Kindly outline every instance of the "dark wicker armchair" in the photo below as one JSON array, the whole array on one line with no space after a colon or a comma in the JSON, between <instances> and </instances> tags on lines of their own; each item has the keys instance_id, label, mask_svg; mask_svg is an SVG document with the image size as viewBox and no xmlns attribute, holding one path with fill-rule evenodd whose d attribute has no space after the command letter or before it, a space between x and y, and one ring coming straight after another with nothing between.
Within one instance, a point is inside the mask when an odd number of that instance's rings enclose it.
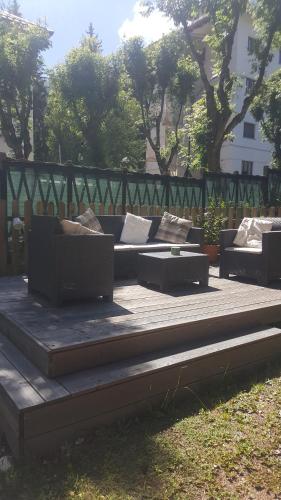
<instances>
[{"instance_id":1,"label":"dark wicker armchair","mask_svg":"<svg viewBox=\"0 0 281 500\"><path fill-rule=\"evenodd\" d=\"M50 216L33 216L28 241L28 286L29 292L38 292L45 296L55 305L60 305L64 300L88 298L102 296L111 302L113 298L113 235L67 235L63 234L58 218Z\"/></svg>"},{"instance_id":2,"label":"dark wicker armchair","mask_svg":"<svg viewBox=\"0 0 281 500\"><path fill-rule=\"evenodd\" d=\"M221 230L220 239L221 256L220 259L220 278L228 278L229 274L256 279L258 284L266 286L272 280L281 278L281 230L273 230L262 234L262 249L243 248L235 247L233 241L237 233L237 229Z\"/></svg>"}]
</instances>

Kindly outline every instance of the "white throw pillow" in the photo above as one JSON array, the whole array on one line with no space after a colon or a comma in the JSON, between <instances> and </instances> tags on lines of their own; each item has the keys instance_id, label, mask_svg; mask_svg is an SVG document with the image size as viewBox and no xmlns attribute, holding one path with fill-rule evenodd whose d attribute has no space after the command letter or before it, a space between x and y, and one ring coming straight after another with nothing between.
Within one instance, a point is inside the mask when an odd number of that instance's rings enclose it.
<instances>
[{"instance_id":1,"label":"white throw pillow","mask_svg":"<svg viewBox=\"0 0 281 500\"><path fill-rule=\"evenodd\" d=\"M96 231L95 231L83 226L78 222L74 222L66 219L63 219L61 222L62 230L63 228L63 233L69 235L85 235L90 234L88 235L100 234L102 234Z\"/></svg>"},{"instance_id":2,"label":"white throw pillow","mask_svg":"<svg viewBox=\"0 0 281 500\"><path fill-rule=\"evenodd\" d=\"M120 239L121 242L131 244L144 244L148 241L149 233L152 221L143 218L129 213L127 213L126 216L123 228Z\"/></svg>"},{"instance_id":3,"label":"white throw pillow","mask_svg":"<svg viewBox=\"0 0 281 500\"><path fill-rule=\"evenodd\" d=\"M247 242L248 233L251 225L252 223L252 218L243 218L243 219L238 228L237 233L234 239L233 243L238 246L245 247Z\"/></svg>"},{"instance_id":4,"label":"white throw pillow","mask_svg":"<svg viewBox=\"0 0 281 500\"><path fill-rule=\"evenodd\" d=\"M266 232L271 231L272 227L272 222L264 219L253 218L248 233L246 246L250 248L261 248L262 246L262 233Z\"/></svg>"}]
</instances>

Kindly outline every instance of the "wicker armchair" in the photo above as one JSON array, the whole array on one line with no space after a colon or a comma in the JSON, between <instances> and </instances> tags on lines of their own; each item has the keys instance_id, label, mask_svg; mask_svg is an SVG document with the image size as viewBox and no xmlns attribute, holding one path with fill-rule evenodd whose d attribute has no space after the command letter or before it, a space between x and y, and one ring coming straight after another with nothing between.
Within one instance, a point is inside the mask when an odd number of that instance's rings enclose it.
<instances>
[{"instance_id":1,"label":"wicker armchair","mask_svg":"<svg viewBox=\"0 0 281 500\"><path fill-rule=\"evenodd\" d=\"M113 235L76 235L72 236L63 234L58 218L50 216L33 216L28 241L28 286L29 292L38 292L45 296L55 305L60 305L65 299L78 299L102 296L109 301L113 301Z\"/></svg>"},{"instance_id":2,"label":"wicker armchair","mask_svg":"<svg viewBox=\"0 0 281 500\"><path fill-rule=\"evenodd\" d=\"M220 265L220 278L228 278L229 274L256 279L258 284L266 286L272 280L281 278L281 230L273 230L262 234L262 249L250 248L241 248L233 246L233 241L237 233L237 229L221 230L220 237L220 246L221 250Z\"/></svg>"}]
</instances>

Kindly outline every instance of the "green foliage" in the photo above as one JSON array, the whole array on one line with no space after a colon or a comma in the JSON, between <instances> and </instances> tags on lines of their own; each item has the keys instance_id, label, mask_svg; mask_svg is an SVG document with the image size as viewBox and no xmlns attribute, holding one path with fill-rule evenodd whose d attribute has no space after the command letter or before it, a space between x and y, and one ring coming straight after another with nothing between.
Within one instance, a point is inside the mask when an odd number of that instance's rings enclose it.
<instances>
[{"instance_id":1,"label":"green foliage","mask_svg":"<svg viewBox=\"0 0 281 500\"><path fill-rule=\"evenodd\" d=\"M189 169L196 170L203 168L207 170L208 166L207 155L207 150L210 133L208 125L208 121L205 96L195 102L187 112L185 116L183 129L181 131L184 145L181 146L179 156L181 163ZM188 140L190 141L188 145L185 144Z\"/></svg>"},{"instance_id":2,"label":"green foliage","mask_svg":"<svg viewBox=\"0 0 281 500\"><path fill-rule=\"evenodd\" d=\"M32 149L30 134L30 122L32 106L32 87L41 77L43 69L43 65L40 54L50 46L49 35L46 29L40 27L21 25L0 19L0 65L1 69L0 78L0 121L2 133L7 144L17 158L28 157Z\"/></svg>"},{"instance_id":3,"label":"green foliage","mask_svg":"<svg viewBox=\"0 0 281 500\"><path fill-rule=\"evenodd\" d=\"M219 243L220 232L225 226L227 219L223 212L226 207L225 202L222 200L209 199L207 211L199 217L199 224L204 230L204 240L206 244L210 245Z\"/></svg>"},{"instance_id":4,"label":"green foliage","mask_svg":"<svg viewBox=\"0 0 281 500\"><path fill-rule=\"evenodd\" d=\"M5 10L14 15L21 17L22 15L20 11L20 6L17 0L9 0L8 2L3 0L4 1L0 1L0 8L1 10Z\"/></svg>"},{"instance_id":5,"label":"green foliage","mask_svg":"<svg viewBox=\"0 0 281 500\"><path fill-rule=\"evenodd\" d=\"M135 170L139 171L144 170L146 146L145 139L142 133L140 110L136 100L132 95L132 90L127 86L126 77L123 73L120 79L120 88L117 100L117 105L109 114L105 122L104 132L105 154L105 162L108 167L113 169L120 167L123 158L127 157L129 170Z\"/></svg>"},{"instance_id":6,"label":"green foliage","mask_svg":"<svg viewBox=\"0 0 281 500\"><path fill-rule=\"evenodd\" d=\"M34 148L33 146L34 154L34 159L41 161L47 161L48 159L47 134L47 130L45 122L45 117L47 105L47 93L46 82L44 78L39 78L34 81L33 86L33 126Z\"/></svg>"},{"instance_id":7,"label":"green foliage","mask_svg":"<svg viewBox=\"0 0 281 500\"><path fill-rule=\"evenodd\" d=\"M181 26L185 37L186 46L199 70L202 84L205 93L208 125L207 162L209 170L219 170L220 153L223 142L228 139L233 130L244 118L254 98L258 94L265 74L265 70L271 58L271 50L281 45L281 2L274 0L147 0L143 2L149 11L156 7L173 19L176 25ZM234 111L233 102L233 96L236 89L238 77L231 70L231 61L235 37L240 19L245 14L249 14L252 18L257 35L257 41L252 54L252 65L255 76L255 83L250 94L245 97L240 109ZM205 36L194 37L189 25L193 21L197 21L197 27L199 18L201 25L208 25ZM212 71L206 72L206 54L211 54ZM215 80L212 75L216 75Z\"/></svg>"},{"instance_id":8,"label":"green foliage","mask_svg":"<svg viewBox=\"0 0 281 500\"><path fill-rule=\"evenodd\" d=\"M101 54L101 45L90 24L88 32L89 36L83 38L79 47L71 51L67 57L65 63L55 68L50 75L50 83L47 118L50 159L57 161L60 152L62 161L71 160L75 163L95 165L104 168L119 168L122 158L128 157L131 165L135 169L140 168L144 158L145 142L140 129L140 113L124 72L121 59L118 55L114 57L106 57Z\"/></svg>"},{"instance_id":9,"label":"green foliage","mask_svg":"<svg viewBox=\"0 0 281 500\"><path fill-rule=\"evenodd\" d=\"M142 119L143 132L155 155L161 174L167 174L173 160L180 147L179 125L184 105L194 92L194 85L198 75L186 50L180 33L173 33L148 47L144 48L144 41L140 38L131 39L124 46L124 60L126 69L131 81L134 96L138 103ZM163 119L169 122L169 129L164 142L161 136ZM168 102L172 104L172 110L168 109Z\"/></svg>"},{"instance_id":10,"label":"green foliage","mask_svg":"<svg viewBox=\"0 0 281 500\"><path fill-rule=\"evenodd\" d=\"M274 149L272 162L272 166L281 169L281 70L280 70L271 75L271 77L265 81L260 94L254 101L251 110L256 120L260 121L263 133L266 139L274 145Z\"/></svg>"}]
</instances>

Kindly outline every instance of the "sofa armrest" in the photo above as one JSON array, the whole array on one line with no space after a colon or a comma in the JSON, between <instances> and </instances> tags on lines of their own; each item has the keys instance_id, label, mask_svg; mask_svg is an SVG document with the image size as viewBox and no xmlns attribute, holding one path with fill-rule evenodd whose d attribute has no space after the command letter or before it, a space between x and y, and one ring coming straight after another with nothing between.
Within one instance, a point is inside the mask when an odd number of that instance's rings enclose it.
<instances>
[{"instance_id":1,"label":"sofa armrest","mask_svg":"<svg viewBox=\"0 0 281 500\"><path fill-rule=\"evenodd\" d=\"M96 263L98 259L100 262L105 261L113 260L114 242L114 236L112 235L99 234L95 235L64 235L55 235L55 241L56 251L58 258L63 266L67 264L75 263L79 262L80 271L83 267L88 268L94 260Z\"/></svg>"},{"instance_id":2,"label":"sofa armrest","mask_svg":"<svg viewBox=\"0 0 281 500\"><path fill-rule=\"evenodd\" d=\"M187 241L190 243L195 244L199 244L201 248L202 247L204 243L204 230L201 228L196 227L192 227L188 233L187 237Z\"/></svg>"},{"instance_id":3,"label":"sofa armrest","mask_svg":"<svg viewBox=\"0 0 281 500\"><path fill-rule=\"evenodd\" d=\"M281 263L281 231L269 231L271 232L266 232L262 234L262 251L266 258L269 258L272 263L277 262L277 261Z\"/></svg>"},{"instance_id":4,"label":"sofa armrest","mask_svg":"<svg viewBox=\"0 0 281 500\"><path fill-rule=\"evenodd\" d=\"M224 230L221 230L220 233L220 244L221 250L228 247L233 246L233 241L237 233L237 229L228 229Z\"/></svg>"}]
</instances>

